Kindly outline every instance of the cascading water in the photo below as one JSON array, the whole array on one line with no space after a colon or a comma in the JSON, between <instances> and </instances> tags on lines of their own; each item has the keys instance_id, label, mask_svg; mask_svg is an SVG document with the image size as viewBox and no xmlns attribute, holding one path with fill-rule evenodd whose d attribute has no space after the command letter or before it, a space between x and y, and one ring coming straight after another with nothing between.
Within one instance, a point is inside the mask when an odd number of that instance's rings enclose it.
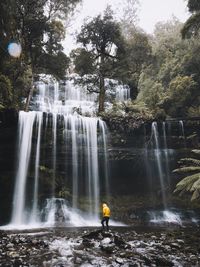
<instances>
[{"instance_id":1,"label":"cascading water","mask_svg":"<svg viewBox=\"0 0 200 267\"><path fill-rule=\"evenodd\" d=\"M96 97L87 94L82 88L75 86L70 81L60 87L58 83L48 84L41 82L37 83L38 93L35 106L34 108L39 111L19 112L19 156L14 195L11 225L15 227L30 226L52 225L56 224L57 218L58 206L63 215L63 220L69 225L85 225L89 221L82 218L78 211L80 208L79 198L83 195L87 198L87 209L86 218L97 222L100 205L100 192L103 187L104 194L108 193L109 184L108 180L107 145L107 129L105 124L100 118L92 117L86 117L78 113L94 115L95 111L95 106L94 101ZM61 162L65 167L64 175L66 182L65 187L71 188L71 200L67 202L58 197L57 189ZM46 187L51 188L45 195L47 202L41 196L41 184L44 184L44 179L41 174L40 168L49 170L49 177ZM65 145L65 151L58 146L59 142ZM47 142L47 138L49 143L45 146L42 142ZM100 172L100 163L104 170Z\"/></svg>"},{"instance_id":2,"label":"cascading water","mask_svg":"<svg viewBox=\"0 0 200 267\"><path fill-rule=\"evenodd\" d=\"M163 122L162 124L163 136L164 148L165 164L165 171L167 180L167 184L170 185L170 173L169 169L170 171L169 164L169 152L167 142L166 127L166 122Z\"/></svg>"},{"instance_id":3,"label":"cascading water","mask_svg":"<svg viewBox=\"0 0 200 267\"><path fill-rule=\"evenodd\" d=\"M186 145L186 141L184 128L184 124L182 120L180 120L179 122L180 132L181 137L182 136L184 144L184 148L188 147Z\"/></svg>"},{"instance_id":4,"label":"cascading water","mask_svg":"<svg viewBox=\"0 0 200 267\"><path fill-rule=\"evenodd\" d=\"M20 225L24 223L27 223L27 219L25 210L26 184L27 174L29 166L29 162L31 150L32 142L33 126L36 116L36 112L32 112L28 113L22 111L19 115L19 152L18 165L16 179L15 189L14 194L13 205L12 222L17 225Z\"/></svg>"},{"instance_id":5,"label":"cascading water","mask_svg":"<svg viewBox=\"0 0 200 267\"><path fill-rule=\"evenodd\" d=\"M158 125L157 121L152 123L151 132L151 138L150 142L151 146L149 149L154 151L155 161L155 168L156 172L154 174L155 176L157 171L157 173L159 180L162 199L162 203L164 210L158 211L152 211L148 212L150 218L150 222L155 223L164 223L162 222L181 224L181 219L178 213L169 210L167 200L167 196L166 194L167 190L170 186L170 169L169 160L170 154L169 156L170 151L168 148L167 141L167 137L166 124L164 121L162 124L162 130L161 128L162 135L160 135L158 129ZM146 146L145 151L145 155L148 154L148 150ZM149 162L146 156L146 163L147 162L149 167L150 166ZM151 167L150 168L149 173L153 173ZM161 136L162 136L163 142L161 142ZM171 130L169 126L169 128L169 133Z\"/></svg>"},{"instance_id":6,"label":"cascading water","mask_svg":"<svg viewBox=\"0 0 200 267\"><path fill-rule=\"evenodd\" d=\"M160 185L161 189L162 197L164 208L166 208L166 198L165 187L164 174L161 159L161 155L160 144L158 131L157 124L158 123L154 122L152 124L152 132L154 140L155 147L154 152L155 152L155 156L157 164L158 172L160 181Z\"/></svg>"}]
</instances>

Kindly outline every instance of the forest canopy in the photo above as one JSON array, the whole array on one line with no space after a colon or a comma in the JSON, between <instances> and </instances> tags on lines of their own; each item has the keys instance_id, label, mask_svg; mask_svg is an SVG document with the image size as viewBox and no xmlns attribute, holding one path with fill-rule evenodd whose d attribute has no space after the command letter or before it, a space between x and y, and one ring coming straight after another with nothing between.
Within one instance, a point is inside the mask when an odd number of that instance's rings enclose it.
<instances>
[{"instance_id":1,"label":"forest canopy","mask_svg":"<svg viewBox=\"0 0 200 267\"><path fill-rule=\"evenodd\" d=\"M53 75L59 81L65 79L68 70L78 73L82 77L90 77L88 83L93 84L93 90L89 89L99 94L99 112L105 112L106 90L105 79L114 79L129 86L131 94L131 99L128 105L130 111L132 105L145 110L155 118L178 117L189 117L200 116L199 109L200 96L199 92L200 82L200 44L199 40L200 18L200 9L199 2L194 0L188 0L188 8L191 14L188 20L183 24L174 17L171 21L157 23L153 34L148 34L142 29L137 26L136 7L137 0L127 1L127 7L123 19L117 20L110 6L101 14L86 21L77 35L77 48L72 50L69 56L65 54L62 42L65 38L66 29L65 25L66 19L80 1L68 0L28 0L24 1L14 0L0 2L1 19L0 24L0 54L1 58L0 65L0 108L28 109L30 98L34 88L34 83L38 78L38 74L44 73ZM8 46L11 43L19 44L22 49L19 56L14 57L8 53ZM22 103L26 98L26 106Z\"/></svg>"}]
</instances>

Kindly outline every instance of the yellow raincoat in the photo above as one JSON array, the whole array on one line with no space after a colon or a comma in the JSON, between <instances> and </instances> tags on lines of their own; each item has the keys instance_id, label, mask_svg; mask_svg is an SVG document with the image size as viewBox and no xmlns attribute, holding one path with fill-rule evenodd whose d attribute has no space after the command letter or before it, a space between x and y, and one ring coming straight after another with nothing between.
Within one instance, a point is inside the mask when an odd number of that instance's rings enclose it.
<instances>
[{"instance_id":1,"label":"yellow raincoat","mask_svg":"<svg viewBox=\"0 0 200 267\"><path fill-rule=\"evenodd\" d=\"M103 207L103 217L110 217L110 209L104 202Z\"/></svg>"}]
</instances>

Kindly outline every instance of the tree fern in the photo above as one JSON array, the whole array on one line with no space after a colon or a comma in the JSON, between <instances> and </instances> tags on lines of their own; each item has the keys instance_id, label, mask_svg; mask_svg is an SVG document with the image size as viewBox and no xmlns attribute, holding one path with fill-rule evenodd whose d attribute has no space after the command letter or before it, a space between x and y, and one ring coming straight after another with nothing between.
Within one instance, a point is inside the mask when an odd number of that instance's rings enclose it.
<instances>
[{"instance_id":1,"label":"tree fern","mask_svg":"<svg viewBox=\"0 0 200 267\"><path fill-rule=\"evenodd\" d=\"M176 190L175 188L174 192L178 192L181 196L182 195L187 192L191 193L192 194L191 199L192 201L200 198L200 160L195 158L184 158L179 161L179 163L181 167L174 170L173 171L174 173L185 174L187 175L176 185ZM197 156L200 156L200 149L196 149L191 151Z\"/></svg>"},{"instance_id":2,"label":"tree fern","mask_svg":"<svg viewBox=\"0 0 200 267\"><path fill-rule=\"evenodd\" d=\"M182 166L188 165L195 166L200 166L200 160L192 158L184 158L182 159L181 159L177 162Z\"/></svg>"},{"instance_id":3,"label":"tree fern","mask_svg":"<svg viewBox=\"0 0 200 267\"><path fill-rule=\"evenodd\" d=\"M173 170L174 173L181 173L179 174L183 173L186 173L199 171L200 173L200 166L185 166L187 167L183 167Z\"/></svg>"}]
</instances>

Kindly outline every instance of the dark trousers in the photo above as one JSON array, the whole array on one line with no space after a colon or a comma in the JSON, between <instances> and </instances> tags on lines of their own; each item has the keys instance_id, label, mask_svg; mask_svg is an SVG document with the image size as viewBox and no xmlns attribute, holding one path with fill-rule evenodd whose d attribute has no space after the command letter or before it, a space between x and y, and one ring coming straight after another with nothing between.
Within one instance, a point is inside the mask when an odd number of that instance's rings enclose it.
<instances>
[{"instance_id":1,"label":"dark trousers","mask_svg":"<svg viewBox=\"0 0 200 267\"><path fill-rule=\"evenodd\" d=\"M103 229L105 228L104 223L105 221L107 230L108 232L109 228L109 224L108 226L109 221L109 217L105 216L105 218L104 216L101 222Z\"/></svg>"}]
</instances>

